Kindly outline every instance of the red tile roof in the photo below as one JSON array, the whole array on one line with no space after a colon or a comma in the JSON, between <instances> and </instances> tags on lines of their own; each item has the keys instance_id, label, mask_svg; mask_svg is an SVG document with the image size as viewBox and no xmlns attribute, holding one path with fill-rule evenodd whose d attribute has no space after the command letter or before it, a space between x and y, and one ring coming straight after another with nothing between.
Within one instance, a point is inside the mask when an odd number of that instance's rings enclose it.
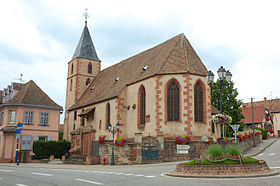
<instances>
[{"instance_id":1,"label":"red tile roof","mask_svg":"<svg viewBox=\"0 0 280 186\"><path fill-rule=\"evenodd\" d=\"M270 113L280 112L280 99L276 99L268 100L266 98L262 101L258 101L254 102L253 103L254 108L256 106L261 106L269 110ZM251 105L251 103L244 103L243 106L248 107L252 106Z\"/></svg>"},{"instance_id":2,"label":"red tile roof","mask_svg":"<svg viewBox=\"0 0 280 186\"><path fill-rule=\"evenodd\" d=\"M41 89L34 81L30 80L30 81L24 84L24 86L22 86L20 91L15 95L15 97L6 102L5 103L4 105L14 104L31 105L40 106L44 106L53 107L58 109L62 109L62 107L54 102L45 92L41 90Z\"/></svg>"},{"instance_id":3,"label":"red tile roof","mask_svg":"<svg viewBox=\"0 0 280 186\"><path fill-rule=\"evenodd\" d=\"M180 34L154 47L122 61L101 71L85 92L77 103L72 108L68 109L71 110L93 104L111 98L117 97L126 86L152 76L160 74L181 73L191 73L206 76L208 71L185 36L184 34ZM147 70L143 70L144 66L148 66ZM118 81L114 80L119 77Z\"/></svg>"},{"instance_id":4,"label":"red tile roof","mask_svg":"<svg viewBox=\"0 0 280 186\"><path fill-rule=\"evenodd\" d=\"M262 123L264 117L265 109L264 107L260 106L255 106L257 107L253 107L254 123ZM251 107L242 107L242 114L244 115L244 119L241 120L246 124L248 124L252 123L252 111Z\"/></svg>"}]
</instances>

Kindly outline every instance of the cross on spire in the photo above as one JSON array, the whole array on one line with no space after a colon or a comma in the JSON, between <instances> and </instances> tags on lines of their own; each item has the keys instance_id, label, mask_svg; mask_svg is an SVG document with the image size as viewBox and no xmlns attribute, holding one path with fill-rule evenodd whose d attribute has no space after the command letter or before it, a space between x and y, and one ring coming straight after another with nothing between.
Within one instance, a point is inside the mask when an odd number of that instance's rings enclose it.
<instances>
[{"instance_id":1,"label":"cross on spire","mask_svg":"<svg viewBox=\"0 0 280 186\"><path fill-rule=\"evenodd\" d=\"M85 24L87 24L87 19L89 16L87 12L87 10L89 9L85 8L85 13L83 15L85 18Z\"/></svg>"}]
</instances>

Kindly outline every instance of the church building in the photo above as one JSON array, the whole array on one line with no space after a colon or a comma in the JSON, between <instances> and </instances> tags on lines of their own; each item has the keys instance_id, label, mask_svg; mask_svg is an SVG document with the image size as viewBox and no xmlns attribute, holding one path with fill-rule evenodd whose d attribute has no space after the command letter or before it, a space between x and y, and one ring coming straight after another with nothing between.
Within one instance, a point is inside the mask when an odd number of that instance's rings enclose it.
<instances>
[{"instance_id":1,"label":"church building","mask_svg":"<svg viewBox=\"0 0 280 186\"><path fill-rule=\"evenodd\" d=\"M142 137L151 136L156 137L160 135L164 139L169 138L174 138L180 135L185 135L195 139L200 139L201 136L210 136L212 132L212 126L211 117L212 113L211 100L211 91L206 80L207 69L183 33L111 66L101 70L101 61L98 56L91 38L86 21L80 40L72 58L68 64L65 116L64 139L70 140L77 145L84 145L81 149L84 154L89 153L91 147L91 142L98 139L100 135L108 135L111 141L112 135L108 128L110 124L115 127L118 122L120 127L116 135L130 139L134 139L137 134L141 134ZM77 136L81 135L77 141Z\"/></svg>"}]
</instances>

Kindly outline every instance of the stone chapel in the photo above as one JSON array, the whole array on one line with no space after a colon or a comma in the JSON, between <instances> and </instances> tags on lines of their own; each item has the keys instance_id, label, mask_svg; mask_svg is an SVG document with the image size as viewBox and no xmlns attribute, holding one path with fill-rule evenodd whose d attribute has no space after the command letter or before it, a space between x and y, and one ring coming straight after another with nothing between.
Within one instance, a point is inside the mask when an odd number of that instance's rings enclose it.
<instances>
[{"instance_id":1,"label":"stone chapel","mask_svg":"<svg viewBox=\"0 0 280 186\"><path fill-rule=\"evenodd\" d=\"M211 100L211 91L206 79L206 75L208 71L186 37L183 33L176 36L153 47L121 61L107 68L101 70L101 61L98 56L91 38L88 27L86 22L79 42L72 58L68 63L65 115L64 139L73 141L73 136L76 136L75 140L75 144L84 144L83 151L86 155L90 149L92 140L98 140L99 136L106 135L112 140L112 135L108 129L109 124L115 127L118 122L120 124L120 128L116 135L120 137L125 137L129 139L134 139L136 134L141 134L142 137L149 136L156 136L160 135L164 138L172 138L179 135L185 135L189 136L193 139L200 139L201 136L210 136L212 132L212 126L211 117L212 113Z\"/></svg>"}]
</instances>

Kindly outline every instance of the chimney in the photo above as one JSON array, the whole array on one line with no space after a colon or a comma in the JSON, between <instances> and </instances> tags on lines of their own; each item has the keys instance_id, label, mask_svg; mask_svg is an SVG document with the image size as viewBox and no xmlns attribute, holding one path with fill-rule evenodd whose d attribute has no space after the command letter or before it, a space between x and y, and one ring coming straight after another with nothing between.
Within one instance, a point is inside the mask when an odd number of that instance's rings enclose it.
<instances>
[{"instance_id":1,"label":"chimney","mask_svg":"<svg viewBox=\"0 0 280 186\"><path fill-rule=\"evenodd\" d=\"M267 101L267 99L268 98L264 97L264 101Z\"/></svg>"}]
</instances>

